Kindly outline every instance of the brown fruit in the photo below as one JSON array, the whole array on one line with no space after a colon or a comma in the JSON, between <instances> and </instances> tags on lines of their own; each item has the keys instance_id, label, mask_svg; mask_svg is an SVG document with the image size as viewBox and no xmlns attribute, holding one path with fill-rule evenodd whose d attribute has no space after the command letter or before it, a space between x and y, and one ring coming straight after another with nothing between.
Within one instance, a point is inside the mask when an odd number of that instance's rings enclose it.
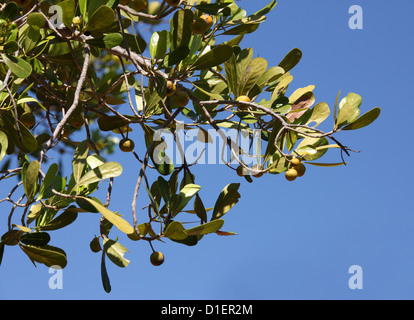
<instances>
[{"instance_id":1,"label":"brown fruit","mask_svg":"<svg viewBox=\"0 0 414 320\"><path fill-rule=\"evenodd\" d=\"M84 124L84 120L85 121L83 116L82 115L79 115L75 116L70 119L70 123L73 127L77 128L81 128Z\"/></svg>"},{"instance_id":2,"label":"brown fruit","mask_svg":"<svg viewBox=\"0 0 414 320\"><path fill-rule=\"evenodd\" d=\"M134 11L141 12L147 10L148 6L148 0L133 0L132 5L132 7L136 10Z\"/></svg>"},{"instance_id":3,"label":"brown fruit","mask_svg":"<svg viewBox=\"0 0 414 320\"><path fill-rule=\"evenodd\" d=\"M189 97L187 93L183 91L179 90L176 90L172 97L173 97L175 104L179 107L184 107L188 104L189 100Z\"/></svg>"},{"instance_id":4,"label":"brown fruit","mask_svg":"<svg viewBox=\"0 0 414 320\"><path fill-rule=\"evenodd\" d=\"M119 148L124 152L130 152L134 150L135 145L133 140L127 138L123 138L119 143Z\"/></svg>"},{"instance_id":5,"label":"brown fruit","mask_svg":"<svg viewBox=\"0 0 414 320\"><path fill-rule=\"evenodd\" d=\"M294 168L287 170L285 174L285 178L289 181L292 181L296 179L298 175L298 172L294 169L292 169Z\"/></svg>"},{"instance_id":6,"label":"brown fruit","mask_svg":"<svg viewBox=\"0 0 414 320\"><path fill-rule=\"evenodd\" d=\"M168 5L175 7L179 6L181 2L181 0L168 0L166 1Z\"/></svg>"},{"instance_id":7,"label":"brown fruit","mask_svg":"<svg viewBox=\"0 0 414 320\"><path fill-rule=\"evenodd\" d=\"M207 23L204 19L200 18L196 18L192 23L191 26L190 26L193 33L196 34L204 34L207 29Z\"/></svg>"},{"instance_id":8,"label":"brown fruit","mask_svg":"<svg viewBox=\"0 0 414 320\"><path fill-rule=\"evenodd\" d=\"M166 89L166 95L167 97L172 95L174 94L176 90L176 86L172 81L168 80L167 82Z\"/></svg>"},{"instance_id":9,"label":"brown fruit","mask_svg":"<svg viewBox=\"0 0 414 320\"><path fill-rule=\"evenodd\" d=\"M20 122L26 126L27 128L32 129L36 122L34 115L30 112L26 112L22 114L20 118Z\"/></svg>"},{"instance_id":10,"label":"brown fruit","mask_svg":"<svg viewBox=\"0 0 414 320\"><path fill-rule=\"evenodd\" d=\"M244 168L242 165L239 165L236 170L238 176L242 177L246 174L243 173L245 173L245 169Z\"/></svg>"},{"instance_id":11,"label":"brown fruit","mask_svg":"<svg viewBox=\"0 0 414 320\"><path fill-rule=\"evenodd\" d=\"M122 5L126 5L130 3L132 1L130 0L120 0L120 4Z\"/></svg>"},{"instance_id":12,"label":"brown fruit","mask_svg":"<svg viewBox=\"0 0 414 320\"><path fill-rule=\"evenodd\" d=\"M258 164L256 164L252 166L252 173L253 177L257 178L261 178L259 177L263 176L263 172L259 172L262 170L263 170L263 169L262 165Z\"/></svg>"},{"instance_id":13,"label":"brown fruit","mask_svg":"<svg viewBox=\"0 0 414 320\"><path fill-rule=\"evenodd\" d=\"M153 266L158 266L162 265L164 261L164 257L162 253L160 252L153 252L150 257L151 264L155 265Z\"/></svg>"},{"instance_id":14,"label":"brown fruit","mask_svg":"<svg viewBox=\"0 0 414 320\"><path fill-rule=\"evenodd\" d=\"M305 173L306 172L306 168L304 164L300 163L300 164L294 167L294 168L297 172L298 173L298 177L302 177Z\"/></svg>"},{"instance_id":15,"label":"brown fruit","mask_svg":"<svg viewBox=\"0 0 414 320\"><path fill-rule=\"evenodd\" d=\"M205 14L200 17L200 18L204 20L205 21L207 25L207 29L210 29L212 27L213 23L213 18L209 15Z\"/></svg>"}]
</instances>

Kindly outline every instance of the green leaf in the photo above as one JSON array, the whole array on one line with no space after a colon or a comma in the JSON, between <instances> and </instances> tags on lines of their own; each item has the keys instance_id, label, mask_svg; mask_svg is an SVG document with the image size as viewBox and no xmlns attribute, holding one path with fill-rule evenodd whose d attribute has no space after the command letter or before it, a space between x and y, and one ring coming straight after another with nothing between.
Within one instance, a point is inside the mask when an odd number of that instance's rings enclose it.
<instances>
[{"instance_id":1,"label":"green leaf","mask_svg":"<svg viewBox=\"0 0 414 320\"><path fill-rule=\"evenodd\" d=\"M110 281L106 268L105 261L105 252L102 253L101 264L101 278L102 282L105 292L109 293L111 292L111 288Z\"/></svg>"},{"instance_id":2,"label":"green leaf","mask_svg":"<svg viewBox=\"0 0 414 320\"><path fill-rule=\"evenodd\" d=\"M171 46L173 50L174 50L180 47L188 47L191 39L192 34L191 29L191 24L193 21L193 12L188 9L183 10L177 10L174 15L172 21L172 33Z\"/></svg>"},{"instance_id":3,"label":"green leaf","mask_svg":"<svg viewBox=\"0 0 414 320\"><path fill-rule=\"evenodd\" d=\"M221 191L221 192L215 204L211 220L215 220L219 219L231 209L238 201L240 197L240 195L238 192L239 186L240 188L240 183L232 183L228 185Z\"/></svg>"},{"instance_id":4,"label":"green leaf","mask_svg":"<svg viewBox=\"0 0 414 320\"><path fill-rule=\"evenodd\" d=\"M159 176L157 180L158 187L162 197L167 207L167 209L169 208L171 200L170 187L168 183L163 177Z\"/></svg>"},{"instance_id":5,"label":"green leaf","mask_svg":"<svg viewBox=\"0 0 414 320\"><path fill-rule=\"evenodd\" d=\"M124 36L128 45L129 49L133 52L140 54L142 54L145 50L147 45L144 39L142 38L138 35L136 36L132 34L125 33ZM124 42L124 41L120 44L122 48L126 49Z\"/></svg>"},{"instance_id":6,"label":"green leaf","mask_svg":"<svg viewBox=\"0 0 414 320\"><path fill-rule=\"evenodd\" d=\"M349 103L345 103L340 108L336 119L335 128L336 129L341 127L352 122L357 119L360 113L360 111L358 107Z\"/></svg>"},{"instance_id":7,"label":"green leaf","mask_svg":"<svg viewBox=\"0 0 414 320\"><path fill-rule=\"evenodd\" d=\"M68 208L62 213L50 221L40 227L40 230L50 231L55 230L57 230L65 227L69 225L74 222L77 218L78 217L78 213L75 207L73 206Z\"/></svg>"},{"instance_id":8,"label":"green leaf","mask_svg":"<svg viewBox=\"0 0 414 320\"><path fill-rule=\"evenodd\" d=\"M219 65L225 62L231 58L233 54L233 48L227 45L219 45L201 56L190 68L192 70L197 70L208 69Z\"/></svg>"},{"instance_id":9,"label":"green leaf","mask_svg":"<svg viewBox=\"0 0 414 320\"><path fill-rule=\"evenodd\" d=\"M53 163L49 168L44 178L37 197L36 200L47 198L44 196L50 188L50 184L51 185L53 180L56 176L56 174L58 170L58 165L55 163Z\"/></svg>"},{"instance_id":10,"label":"green leaf","mask_svg":"<svg viewBox=\"0 0 414 320\"><path fill-rule=\"evenodd\" d=\"M32 72L32 68L30 64L21 58L12 56L11 55L1 54L3 61L12 72L13 74L19 78L24 79L28 77L29 77Z\"/></svg>"},{"instance_id":11,"label":"green leaf","mask_svg":"<svg viewBox=\"0 0 414 320\"><path fill-rule=\"evenodd\" d=\"M166 67L168 67L179 64L180 62L186 58L187 58L190 53L190 49L186 46L182 46L177 48L171 52L164 58L164 63L162 64Z\"/></svg>"},{"instance_id":12,"label":"green leaf","mask_svg":"<svg viewBox=\"0 0 414 320\"><path fill-rule=\"evenodd\" d=\"M243 82L241 88L241 94L243 95L247 95L248 93L256 84L266 71L268 64L268 63L264 58L258 57L251 61L244 73L242 78Z\"/></svg>"},{"instance_id":13,"label":"green leaf","mask_svg":"<svg viewBox=\"0 0 414 320\"><path fill-rule=\"evenodd\" d=\"M105 5L101 6L93 13L88 22L87 28L86 29L91 32L103 32L108 31L111 27L115 20L115 12L109 7Z\"/></svg>"},{"instance_id":14,"label":"green leaf","mask_svg":"<svg viewBox=\"0 0 414 320\"><path fill-rule=\"evenodd\" d=\"M123 168L119 163L115 162L107 162L85 173L82 177L77 183L75 187L83 185L88 185L109 178L116 177L122 174Z\"/></svg>"},{"instance_id":15,"label":"green leaf","mask_svg":"<svg viewBox=\"0 0 414 320\"><path fill-rule=\"evenodd\" d=\"M160 32L154 32L150 40L150 45L149 47L150 53L153 59L159 59L163 58L167 51L168 51L170 43L170 32L164 30Z\"/></svg>"},{"instance_id":16,"label":"green leaf","mask_svg":"<svg viewBox=\"0 0 414 320\"><path fill-rule=\"evenodd\" d=\"M40 247L47 245L51 239L49 234L45 232L35 232L31 233L28 233L24 234L20 237L20 241L25 244L28 245Z\"/></svg>"},{"instance_id":17,"label":"green leaf","mask_svg":"<svg viewBox=\"0 0 414 320\"><path fill-rule=\"evenodd\" d=\"M347 103L352 105L355 109L359 109L360 106L362 102L362 98L360 95L350 92L346 97L342 99L339 105L339 109L340 109Z\"/></svg>"},{"instance_id":18,"label":"green leaf","mask_svg":"<svg viewBox=\"0 0 414 320\"><path fill-rule=\"evenodd\" d=\"M324 137L325 138L315 138L305 137L307 138L303 139L296 149L296 152L306 160L308 161L315 160L321 157L326 153L328 149L326 146L330 145L329 144L328 140Z\"/></svg>"},{"instance_id":19,"label":"green leaf","mask_svg":"<svg viewBox=\"0 0 414 320\"><path fill-rule=\"evenodd\" d=\"M315 122L315 123L314 127L318 126L321 123L327 119L327 118L330 114L330 110L328 105L324 102L320 102L313 107L311 116L310 117L306 125L308 125L311 123Z\"/></svg>"},{"instance_id":20,"label":"green leaf","mask_svg":"<svg viewBox=\"0 0 414 320\"><path fill-rule=\"evenodd\" d=\"M0 124L2 128L8 137L13 141L16 146L20 147L20 141L18 133L16 127L15 120L11 112L4 112L0 114ZM36 150L38 145L36 139L30 131L19 121L19 125L23 144L21 148L24 153L30 153Z\"/></svg>"},{"instance_id":21,"label":"green leaf","mask_svg":"<svg viewBox=\"0 0 414 320\"><path fill-rule=\"evenodd\" d=\"M237 35L253 33L255 31L256 31L260 24L262 22L266 19L265 18L260 21L258 21L259 23L244 24L238 25L232 28L226 30L222 35Z\"/></svg>"},{"instance_id":22,"label":"green leaf","mask_svg":"<svg viewBox=\"0 0 414 320\"><path fill-rule=\"evenodd\" d=\"M72 163L73 171L73 176L76 183L78 183L80 180L82 176L85 169L86 163L86 159L88 155L89 148L88 147L88 141L84 140L77 146Z\"/></svg>"},{"instance_id":23,"label":"green leaf","mask_svg":"<svg viewBox=\"0 0 414 320\"><path fill-rule=\"evenodd\" d=\"M377 107L372 109L366 113L346 126L341 129L344 130L354 130L362 128L370 124L376 120L379 116L381 111L381 109Z\"/></svg>"},{"instance_id":24,"label":"green leaf","mask_svg":"<svg viewBox=\"0 0 414 320\"><path fill-rule=\"evenodd\" d=\"M3 159L6 154L6 153L8 146L8 139L6 134L2 131L0 131L0 162Z\"/></svg>"},{"instance_id":25,"label":"green leaf","mask_svg":"<svg viewBox=\"0 0 414 320\"><path fill-rule=\"evenodd\" d=\"M211 15L216 15L220 12L222 12L230 8L226 8L232 3L226 2L228 3L201 3L196 5L195 8L200 11ZM227 15L228 15L231 13L229 12Z\"/></svg>"},{"instance_id":26,"label":"green leaf","mask_svg":"<svg viewBox=\"0 0 414 320\"><path fill-rule=\"evenodd\" d=\"M333 167L345 165L347 163L340 162L342 163L318 163L312 162L308 162L306 163L314 166L323 167Z\"/></svg>"},{"instance_id":27,"label":"green leaf","mask_svg":"<svg viewBox=\"0 0 414 320\"><path fill-rule=\"evenodd\" d=\"M121 231L127 234L131 234L134 233L134 228L125 220L117 214L111 211L102 205L95 201L89 198L78 196L75 198L79 198L89 202L92 205L101 213L104 217Z\"/></svg>"},{"instance_id":28,"label":"green leaf","mask_svg":"<svg viewBox=\"0 0 414 320\"><path fill-rule=\"evenodd\" d=\"M59 266L63 269L67 265L67 261L66 254L63 250L52 246L47 245L42 247L37 247L26 245L19 245L23 251L30 259L33 263L36 262L44 264L49 267L55 266Z\"/></svg>"},{"instance_id":29,"label":"green leaf","mask_svg":"<svg viewBox=\"0 0 414 320\"><path fill-rule=\"evenodd\" d=\"M28 200L32 200L37 190L36 190L38 186L37 181L39 173L40 167L40 163L36 160L30 163L27 169L23 182L25 193Z\"/></svg>"},{"instance_id":30,"label":"green leaf","mask_svg":"<svg viewBox=\"0 0 414 320\"><path fill-rule=\"evenodd\" d=\"M192 198L201 188L199 185L191 184L186 184L180 191L177 197L173 197L173 199L172 212L173 216L181 212Z\"/></svg>"},{"instance_id":31,"label":"green leaf","mask_svg":"<svg viewBox=\"0 0 414 320\"><path fill-rule=\"evenodd\" d=\"M302 53L300 49L296 48L292 50L291 50L279 64L278 66L284 69L285 73L289 71L298 64L302 57Z\"/></svg>"},{"instance_id":32,"label":"green leaf","mask_svg":"<svg viewBox=\"0 0 414 320\"><path fill-rule=\"evenodd\" d=\"M128 250L122 245L119 242L105 238L104 237L103 244L103 249L106 254L111 261L116 265L119 267L125 267L129 265L130 261L125 258L124 255Z\"/></svg>"},{"instance_id":33,"label":"green leaf","mask_svg":"<svg viewBox=\"0 0 414 320\"><path fill-rule=\"evenodd\" d=\"M9 2L0 13L0 19L8 20L10 21L14 21L17 15L19 10L17 4L14 2Z\"/></svg>"},{"instance_id":34,"label":"green leaf","mask_svg":"<svg viewBox=\"0 0 414 320\"><path fill-rule=\"evenodd\" d=\"M181 222L177 221L172 221L167 227L164 233L164 236L172 240L184 240L188 236Z\"/></svg>"},{"instance_id":35,"label":"green leaf","mask_svg":"<svg viewBox=\"0 0 414 320\"><path fill-rule=\"evenodd\" d=\"M123 43L123 37L118 33L111 33L102 37L93 39L86 40L86 41L89 45L94 46L100 48L112 48L119 45Z\"/></svg>"},{"instance_id":36,"label":"green leaf","mask_svg":"<svg viewBox=\"0 0 414 320\"><path fill-rule=\"evenodd\" d=\"M189 236L194 235L204 235L206 234L215 232L219 230L223 225L225 220L219 219L218 220L214 220L209 222L190 229L185 230L186 232Z\"/></svg>"},{"instance_id":37,"label":"green leaf","mask_svg":"<svg viewBox=\"0 0 414 320\"><path fill-rule=\"evenodd\" d=\"M56 4L62 8L62 16L61 18L66 27L71 28L73 17L74 19L75 13L75 1L73 0L66 0Z\"/></svg>"}]
</instances>

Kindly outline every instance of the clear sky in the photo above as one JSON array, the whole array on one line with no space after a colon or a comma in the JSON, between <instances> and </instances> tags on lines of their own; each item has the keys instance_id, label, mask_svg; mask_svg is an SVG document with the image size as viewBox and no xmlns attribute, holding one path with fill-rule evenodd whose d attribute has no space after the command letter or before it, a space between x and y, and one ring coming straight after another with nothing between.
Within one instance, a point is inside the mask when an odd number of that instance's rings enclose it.
<instances>
[{"instance_id":1,"label":"clear sky","mask_svg":"<svg viewBox=\"0 0 414 320\"><path fill-rule=\"evenodd\" d=\"M332 109L339 89L343 95L354 91L363 97L362 113L378 106L382 108L382 116L372 125L360 130L341 133L337 136L345 145L362 153L352 154L347 166L332 168L308 167L306 175L293 183L287 182L283 176L265 175L250 185L223 165L204 165L197 169L197 183L202 186L201 195L207 208L213 206L221 189L231 182L241 182L239 203L226 215L223 230L237 232L238 236L226 237L208 235L195 247L184 246L168 241L154 244L156 249L163 252L166 260L163 266L153 267L149 262L150 249L147 243L130 242L120 233L120 242L130 250L124 256L132 262L124 270L107 261L113 291L107 295L102 288L100 272L100 255L90 252L89 242L98 231L98 215L84 214L66 230L51 232L53 245L64 248L70 261L63 271L63 290L51 290L48 285L50 275L47 267L40 265L35 269L29 259L16 247L6 247L0 271L0 299L285 299L414 299L414 219L412 189L413 170L409 161L414 155L410 144L413 113L412 103L414 64L414 22L412 18L414 2L405 0L389 1L329 1L281 0L258 31L244 39L241 47L253 47L255 56L260 56L269 61L269 65L277 65L287 52L296 47L303 51L303 59L292 71L294 78L289 91L313 84L317 101L326 101ZM113 197L120 212L129 215L136 175L128 172L137 163L123 153L109 159L119 161L125 168L124 174L115 182ZM363 30L351 30L347 24L352 15L347 11L355 3L363 8ZM351 265L360 265L363 271L363 290L351 290L348 285ZM260 10L268 1L243 1L239 4L250 13ZM340 162L340 151L329 151L324 162ZM0 214L0 234L4 233L8 209ZM142 207L147 200L145 190L141 188Z\"/></svg>"}]
</instances>

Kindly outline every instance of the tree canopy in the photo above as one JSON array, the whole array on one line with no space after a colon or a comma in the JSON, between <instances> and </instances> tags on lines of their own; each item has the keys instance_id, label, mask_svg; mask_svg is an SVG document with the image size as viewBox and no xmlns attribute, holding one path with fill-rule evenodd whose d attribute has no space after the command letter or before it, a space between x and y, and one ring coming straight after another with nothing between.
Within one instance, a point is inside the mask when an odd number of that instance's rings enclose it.
<instances>
[{"instance_id":1,"label":"tree canopy","mask_svg":"<svg viewBox=\"0 0 414 320\"><path fill-rule=\"evenodd\" d=\"M1 189L0 203L12 203L7 226L0 243L0 264L7 246L18 246L34 264L65 267L68 261L65 251L52 245L52 234L76 221L80 212L100 215L100 234L91 239L90 247L93 252L102 254L101 270L103 287L109 293L111 288L105 265L106 258L119 267L127 267L125 240L147 242L153 251L150 260L155 266L163 263L163 254L154 250L152 242L168 240L192 247L209 234L232 236L237 233L223 230L224 216L238 203L240 182L232 183L217 190L217 199L212 207L207 206L199 194L201 187L191 169L199 163L207 144L215 143L214 134L221 139L219 161L234 171L235 181L244 180L248 183L266 174L292 181L303 176L308 165L331 167L346 164L344 156L354 152L335 137L337 132L360 129L371 124L380 114L379 107L361 113L362 97L356 93L338 94L333 109L326 102L316 102L313 85L286 92L294 79L290 71L301 61L302 51L294 47L276 66L261 57L256 57L251 47L243 41L244 35L256 32L277 3L273 0L257 12L249 13L242 9L241 1L227 0L167 0L161 1L131 0L42 0L14 0L0 4L0 183L17 179L10 190ZM111 197L115 179L125 173L137 176L130 213L117 212L117 200ZM194 133L203 150L194 157L183 146L182 132ZM105 160L106 155L126 151L136 160L136 167L123 168L118 162ZM329 149L339 150L341 156L337 163L320 162ZM145 150L137 150L129 134L139 132L146 146ZM182 222L186 214L193 215L200 222L196 227L186 228ZM138 196L148 198L148 206L143 210L136 209ZM166 149L172 139L180 157L171 157ZM125 239L112 238L110 232L113 226L125 234ZM99 188L107 187L106 199L100 199L93 195ZM148 170L156 171L158 177L152 181L147 177ZM330 130L320 130L320 125L331 121ZM70 176L63 176L63 165L72 170ZM59 161L47 155L64 152ZM246 144L239 143L244 137Z\"/></svg>"}]
</instances>

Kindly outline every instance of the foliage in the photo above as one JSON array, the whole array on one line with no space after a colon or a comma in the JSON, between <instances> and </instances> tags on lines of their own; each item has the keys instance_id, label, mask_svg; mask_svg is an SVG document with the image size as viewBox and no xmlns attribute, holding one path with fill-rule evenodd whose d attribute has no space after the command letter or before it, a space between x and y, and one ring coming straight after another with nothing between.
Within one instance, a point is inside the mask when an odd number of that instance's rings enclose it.
<instances>
[{"instance_id":1,"label":"foliage","mask_svg":"<svg viewBox=\"0 0 414 320\"><path fill-rule=\"evenodd\" d=\"M256 13L249 14L233 0L181 1L178 6L158 2L106 0L101 1L71 0L17 1L0 4L0 159L3 163L0 180L16 177L18 182L0 201L12 203L7 229L0 241L0 263L5 247L18 245L33 263L65 267L68 260L63 250L50 245L50 232L66 227L76 220L79 212L100 213L100 235L93 238L90 244L92 252L102 252L101 269L104 289L109 292L111 287L105 265L106 257L117 266L126 267L130 262L123 256L128 250L116 239L110 239L110 230L114 225L132 241L144 240L152 246L153 241L167 239L186 245L196 245L205 235L214 233L229 236L236 233L221 230L224 223L223 217L239 200L239 182L223 187L213 208L207 208L199 195L201 187L197 183L186 157L181 165L169 160L165 153L164 140L156 139L157 129L169 129L179 145L177 125L187 130L199 130L201 142L210 143L207 128L213 128L225 142L230 154L230 159L223 157L225 164L249 182L265 174L277 175L289 171L288 180L304 174L304 163L327 167L345 163L316 163L331 148L337 148L349 155L350 150L333 137L339 131L360 129L372 123L380 115L380 108L375 108L361 115L360 110L362 99L358 94L350 93L334 104L332 131L323 131L317 127L331 115L331 109L326 102L315 103L314 86L296 89L289 97L286 92L293 79L291 71L301 59L303 53L295 47L277 66L272 66L263 58L254 56L252 48L242 46L243 35L255 32L277 4L273 0ZM131 172L139 172L132 201L132 218L108 208L116 207L116 201L111 200L112 182L125 171L119 163L105 160L105 155L115 152L115 137L122 139L121 149L136 158L139 170L128 168ZM254 167L245 163L243 156L250 155L251 149L243 150L222 131L229 128L252 135L260 129L259 149ZM50 162L48 155L53 149L73 154L70 177L62 176L62 162ZM139 217L136 205L141 183L145 187L148 198L148 213ZM139 156L129 135L132 130L141 132L147 149ZM182 212L196 215L200 222L198 226L186 228L181 220ZM92 195L103 181L109 181L107 196L104 202ZM147 40L139 31L144 24L156 29ZM145 172L149 169L158 171L159 177L150 183ZM22 213L19 218L15 212L20 209Z\"/></svg>"}]
</instances>

